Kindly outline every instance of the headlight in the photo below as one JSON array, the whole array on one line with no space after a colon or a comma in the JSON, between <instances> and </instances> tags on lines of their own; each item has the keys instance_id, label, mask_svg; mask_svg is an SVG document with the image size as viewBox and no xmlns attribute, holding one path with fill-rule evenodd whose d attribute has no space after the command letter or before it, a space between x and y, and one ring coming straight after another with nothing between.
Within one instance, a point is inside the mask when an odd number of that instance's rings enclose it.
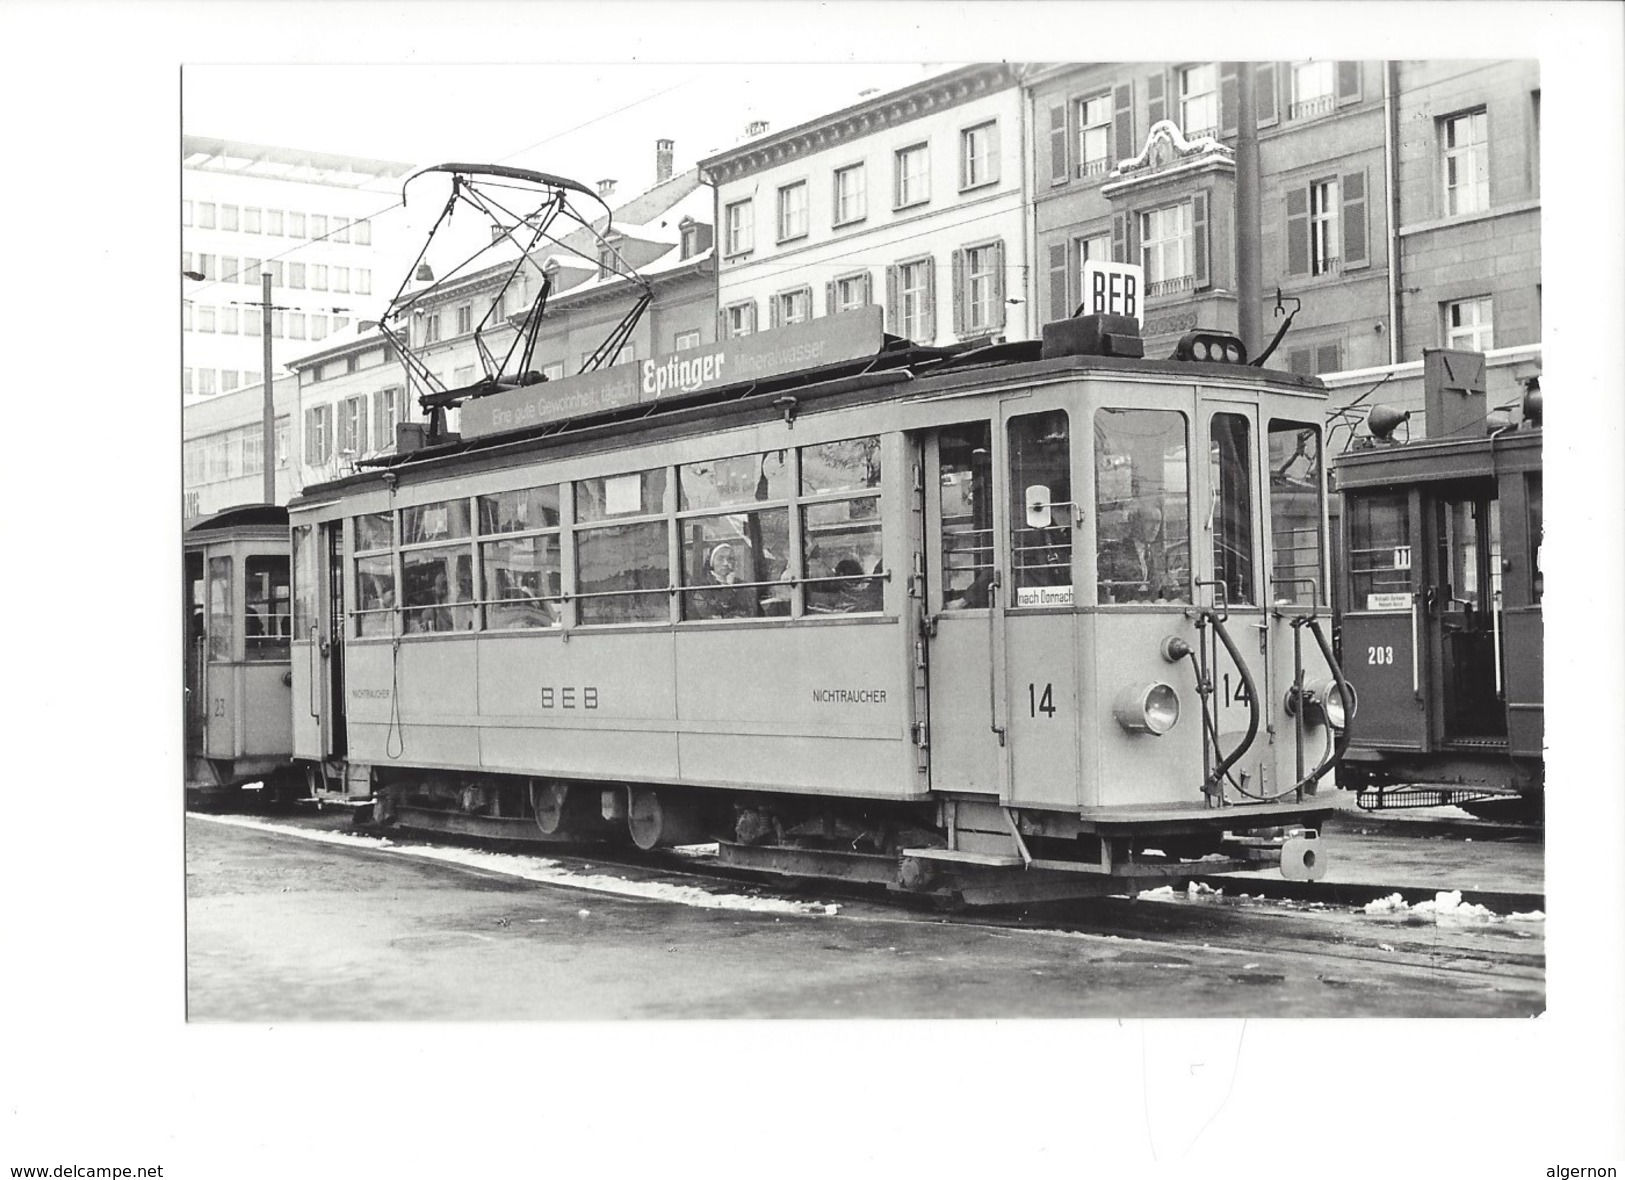
<instances>
[{"instance_id":1,"label":"headlight","mask_svg":"<svg viewBox=\"0 0 1625 1180\"><path fill-rule=\"evenodd\" d=\"M1162 682L1126 689L1118 695L1114 703L1114 717L1128 731L1160 735L1169 731L1178 722L1180 709L1178 696L1173 688Z\"/></svg>"},{"instance_id":2,"label":"headlight","mask_svg":"<svg viewBox=\"0 0 1625 1180\"><path fill-rule=\"evenodd\" d=\"M1357 697L1351 684L1340 687L1333 678L1321 678L1304 682L1303 693L1305 705L1304 715L1306 720L1322 719L1335 730L1342 730L1357 711ZM1297 691L1289 689L1284 704L1287 715L1296 715L1298 703Z\"/></svg>"}]
</instances>

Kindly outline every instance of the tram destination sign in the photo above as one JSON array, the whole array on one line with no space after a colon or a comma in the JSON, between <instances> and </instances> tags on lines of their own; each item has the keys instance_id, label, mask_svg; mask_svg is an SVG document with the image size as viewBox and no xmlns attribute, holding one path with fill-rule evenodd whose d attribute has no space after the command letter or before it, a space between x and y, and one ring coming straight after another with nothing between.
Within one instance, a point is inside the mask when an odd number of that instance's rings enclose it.
<instances>
[{"instance_id":1,"label":"tram destination sign","mask_svg":"<svg viewBox=\"0 0 1625 1180\"><path fill-rule=\"evenodd\" d=\"M870 306L717 343L467 400L460 409L459 430L464 438L481 437L609 411L637 404L647 404L798 370L876 355L883 344L881 308Z\"/></svg>"}]
</instances>

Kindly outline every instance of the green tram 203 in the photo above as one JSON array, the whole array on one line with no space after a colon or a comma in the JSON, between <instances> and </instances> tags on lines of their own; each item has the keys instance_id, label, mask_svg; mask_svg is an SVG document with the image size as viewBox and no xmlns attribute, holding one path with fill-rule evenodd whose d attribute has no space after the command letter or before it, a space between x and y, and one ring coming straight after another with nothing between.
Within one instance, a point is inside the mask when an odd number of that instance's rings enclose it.
<instances>
[{"instance_id":1,"label":"green tram 203","mask_svg":"<svg viewBox=\"0 0 1625 1180\"><path fill-rule=\"evenodd\" d=\"M380 823L540 841L629 839L641 848L718 840L722 861L770 873L860 880L979 902L1087 895L1279 862L1289 877L1323 874L1314 829L1327 814L1354 701L1327 639L1327 531L1320 382L1248 366L1234 337L1192 333L1172 360L1145 360L1133 319L1082 317L1046 326L1042 342L925 349L886 335L873 307L561 380L469 391L452 434L436 411L427 445L305 492L292 503L294 746L318 798L371 802Z\"/></svg>"}]
</instances>

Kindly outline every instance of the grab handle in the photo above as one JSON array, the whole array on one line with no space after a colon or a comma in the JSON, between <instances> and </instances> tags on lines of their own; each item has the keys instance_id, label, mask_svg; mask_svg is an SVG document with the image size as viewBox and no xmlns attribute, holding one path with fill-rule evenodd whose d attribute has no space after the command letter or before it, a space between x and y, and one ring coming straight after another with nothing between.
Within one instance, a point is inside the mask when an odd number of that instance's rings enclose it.
<instances>
[{"instance_id":1,"label":"grab handle","mask_svg":"<svg viewBox=\"0 0 1625 1180\"><path fill-rule=\"evenodd\" d=\"M308 651L307 665L309 673L309 712L311 717L319 718L321 714L317 706L317 674L315 660L318 647L318 625L313 624L310 629L311 642Z\"/></svg>"}]
</instances>

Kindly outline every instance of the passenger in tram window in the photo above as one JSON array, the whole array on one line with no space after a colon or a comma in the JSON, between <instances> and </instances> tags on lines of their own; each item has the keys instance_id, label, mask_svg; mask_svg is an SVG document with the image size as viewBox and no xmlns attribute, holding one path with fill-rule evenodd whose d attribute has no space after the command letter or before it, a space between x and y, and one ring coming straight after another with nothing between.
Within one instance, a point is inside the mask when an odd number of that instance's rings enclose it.
<instances>
[{"instance_id":1,"label":"passenger in tram window","mask_svg":"<svg viewBox=\"0 0 1625 1180\"><path fill-rule=\"evenodd\" d=\"M971 582L960 591L950 591L945 600L945 606L949 609L981 609L989 606L989 590L992 584L993 570L983 569L977 572Z\"/></svg>"},{"instance_id":2,"label":"passenger in tram window","mask_svg":"<svg viewBox=\"0 0 1625 1180\"><path fill-rule=\"evenodd\" d=\"M737 585L741 580L737 572L733 545L728 542L720 542L712 548L707 560L707 589L694 595L695 618L726 618L747 617L754 614L754 593L748 588Z\"/></svg>"}]
</instances>

